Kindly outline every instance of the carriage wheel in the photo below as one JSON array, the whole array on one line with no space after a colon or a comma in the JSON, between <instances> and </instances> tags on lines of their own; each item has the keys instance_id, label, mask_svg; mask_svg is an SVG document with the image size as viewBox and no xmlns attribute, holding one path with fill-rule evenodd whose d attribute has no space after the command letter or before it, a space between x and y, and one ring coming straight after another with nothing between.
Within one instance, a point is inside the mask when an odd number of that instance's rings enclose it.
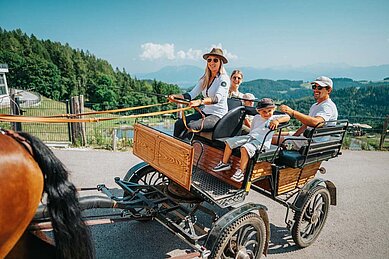
<instances>
[{"instance_id":1,"label":"carriage wheel","mask_svg":"<svg viewBox=\"0 0 389 259\"><path fill-rule=\"evenodd\" d=\"M248 258L253 259L260 258L263 252L266 236L265 224L260 216L254 213L250 213L233 222L224 230L220 236L215 248L210 257L216 259L238 258L239 259Z\"/></svg>"},{"instance_id":2,"label":"carriage wheel","mask_svg":"<svg viewBox=\"0 0 389 259\"><path fill-rule=\"evenodd\" d=\"M170 179L151 166L148 166L143 168L137 172L131 175L127 174L124 178L125 181L136 183L143 185L150 185L154 186L156 185L160 185L165 186L163 185L168 185Z\"/></svg>"},{"instance_id":3,"label":"carriage wheel","mask_svg":"<svg viewBox=\"0 0 389 259\"><path fill-rule=\"evenodd\" d=\"M169 181L169 178L168 178L157 170L151 166L146 166L148 167L143 168L135 173L130 175L128 174L125 176L123 180L142 185L146 185L157 186L163 188L168 185ZM135 215L144 215L145 213L145 209L143 208L134 208L128 210ZM141 221L148 221L152 218L150 217L142 217L138 219L135 218L136 220ZM128 196L128 192L124 192L123 196L125 197ZM143 190L146 191L148 190Z\"/></svg>"},{"instance_id":4,"label":"carriage wheel","mask_svg":"<svg viewBox=\"0 0 389 259\"><path fill-rule=\"evenodd\" d=\"M327 217L329 208L330 200L330 196L329 192L325 187L321 186L316 186L310 193L306 201L302 207L302 211L296 211L294 217L295 222L292 229L292 237L294 241L298 246L302 248L306 247L310 245L316 240L324 225Z\"/></svg>"}]
</instances>

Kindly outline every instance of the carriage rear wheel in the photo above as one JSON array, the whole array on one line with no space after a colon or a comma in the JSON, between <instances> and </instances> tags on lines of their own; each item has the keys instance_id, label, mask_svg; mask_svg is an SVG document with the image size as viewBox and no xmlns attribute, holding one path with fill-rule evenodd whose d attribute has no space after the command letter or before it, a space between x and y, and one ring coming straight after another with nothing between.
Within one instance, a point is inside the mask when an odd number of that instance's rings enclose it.
<instances>
[{"instance_id":1,"label":"carriage rear wheel","mask_svg":"<svg viewBox=\"0 0 389 259\"><path fill-rule=\"evenodd\" d=\"M330 200L330 196L329 192L326 187L320 186L316 186L310 193L306 201L302 207L302 211L296 211L294 217L295 222L292 229L292 237L297 246L302 248L306 247L310 245L316 240L324 225L327 217L329 208Z\"/></svg>"},{"instance_id":2,"label":"carriage rear wheel","mask_svg":"<svg viewBox=\"0 0 389 259\"><path fill-rule=\"evenodd\" d=\"M210 258L217 259L223 259L234 258L241 259L245 258L253 259L260 258L263 252L266 236L265 224L260 216L254 213L250 213L236 220L226 227L220 236L215 248L212 252Z\"/></svg>"},{"instance_id":3,"label":"carriage rear wheel","mask_svg":"<svg viewBox=\"0 0 389 259\"><path fill-rule=\"evenodd\" d=\"M169 183L169 178L168 178L160 172L151 166L147 166L132 174L127 173L123 180L141 185L147 185L160 187L162 189L166 187ZM151 220L151 217L143 216L148 214L147 213L144 208L133 208L129 210L135 217L138 221L147 221ZM127 192L124 192L123 196L126 197L129 195ZM140 191L144 193L148 190L147 189ZM143 215L137 219L136 217Z\"/></svg>"}]
</instances>

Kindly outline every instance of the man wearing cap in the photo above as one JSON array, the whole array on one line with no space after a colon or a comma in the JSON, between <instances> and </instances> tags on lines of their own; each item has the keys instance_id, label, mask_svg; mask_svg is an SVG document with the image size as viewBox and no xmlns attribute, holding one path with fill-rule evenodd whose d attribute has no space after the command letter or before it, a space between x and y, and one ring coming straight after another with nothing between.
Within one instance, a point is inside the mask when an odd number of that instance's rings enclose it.
<instances>
[{"instance_id":1,"label":"man wearing cap","mask_svg":"<svg viewBox=\"0 0 389 259\"><path fill-rule=\"evenodd\" d=\"M213 129L216 124L228 111L227 100L228 94L228 90L230 86L230 79L223 65L229 62L224 56L221 48L213 48L210 52L203 55L203 57L207 62L204 75L199 80L196 86L189 92L182 95L178 94L172 95L169 96L169 100L174 102L174 98L184 98L190 101L189 106L194 107L204 105L203 112L206 118L202 120L202 114L196 112L186 117L187 126L188 126L190 130L196 131ZM176 121L174 128L174 137L186 138L184 121L181 119ZM203 99L192 100L202 92Z\"/></svg>"},{"instance_id":2,"label":"man wearing cap","mask_svg":"<svg viewBox=\"0 0 389 259\"><path fill-rule=\"evenodd\" d=\"M311 107L308 115L304 114L293 109L286 105L280 105L280 111L286 113L292 117L298 120L303 124L292 136L301 136L308 127L313 127L317 125L322 122L329 121L337 120L338 114L337 108L334 102L330 98L330 94L333 89L333 83L331 79L325 76L321 76L311 83L314 97L316 101ZM294 141L290 143L293 145L293 149L299 149L303 143L302 141ZM316 141L320 141L318 138ZM275 143L275 140L272 142Z\"/></svg>"}]
</instances>

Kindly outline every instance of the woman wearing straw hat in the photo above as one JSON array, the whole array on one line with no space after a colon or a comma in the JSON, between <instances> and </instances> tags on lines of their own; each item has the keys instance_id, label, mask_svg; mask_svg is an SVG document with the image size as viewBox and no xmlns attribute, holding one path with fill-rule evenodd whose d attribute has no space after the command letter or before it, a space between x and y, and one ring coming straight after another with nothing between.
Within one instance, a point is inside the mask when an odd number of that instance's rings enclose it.
<instances>
[{"instance_id":1,"label":"woman wearing straw hat","mask_svg":"<svg viewBox=\"0 0 389 259\"><path fill-rule=\"evenodd\" d=\"M230 80L223 65L229 62L224 56L221 48L213 48L210 52L203 55L203 57L207 62L204 75L199 80L196 86L189 92L182 95L178 94L169 96L169 98L172 102L176 98L182 98L190 100L189 106L194 107L205 105L202 111L206 117L203 122L202 115L198 112L195 113L186 117L187 126L192 130L205 130L213 129L215 125L219 120L222 117L228 112L227 100L229 87L230 87ZM180 119L176 121L174 128L174 136L176 137L185 138L186 129L183 120ZM203 99L192 100L202 92Z\"/></svg>"}]
</instances>

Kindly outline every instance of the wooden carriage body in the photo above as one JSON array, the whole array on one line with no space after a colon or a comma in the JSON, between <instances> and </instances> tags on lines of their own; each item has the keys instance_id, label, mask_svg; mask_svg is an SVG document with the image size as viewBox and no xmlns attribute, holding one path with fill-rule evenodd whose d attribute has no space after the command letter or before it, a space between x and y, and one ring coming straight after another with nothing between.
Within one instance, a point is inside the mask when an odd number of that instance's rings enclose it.
<instances>
[{"instance_id":1,"label":"wooden carriage body","mask_svg":"<svg viewBox=\"0 0 389 259\"><path fill-rule=\"evenodd\" d=\"M241 202L252 187L259 189L273 198L301 188L315 176L321 167L322 161L330 159L339 155L343 139L347 126L347 122L342 122L337 126L327 129L323 127L313 129L308 134L304 148L299 151L282 151L278 146L274 146L269 150L259 150L257 155L249 161L244 182L235 182L230 178L239 166L240 156L239 151L234 151L231 158L232 166L231 170L223 172L215 172L211 170L223 157L224 144L223 139L211 140L197 135L191 144L183 141L147 126L137 123L134 128L134 154L136 155L188 191L199 192L207 197L213 202L222 206L228 206L236 202ZM332 135L338 136L322 143L314 143L314 138ZM227 196L230 201L232 190L239 198L232 199L233 203L225 201ZM224 189L225 193L216 190L219 189Z\"/></svg>"}]
</instances>

